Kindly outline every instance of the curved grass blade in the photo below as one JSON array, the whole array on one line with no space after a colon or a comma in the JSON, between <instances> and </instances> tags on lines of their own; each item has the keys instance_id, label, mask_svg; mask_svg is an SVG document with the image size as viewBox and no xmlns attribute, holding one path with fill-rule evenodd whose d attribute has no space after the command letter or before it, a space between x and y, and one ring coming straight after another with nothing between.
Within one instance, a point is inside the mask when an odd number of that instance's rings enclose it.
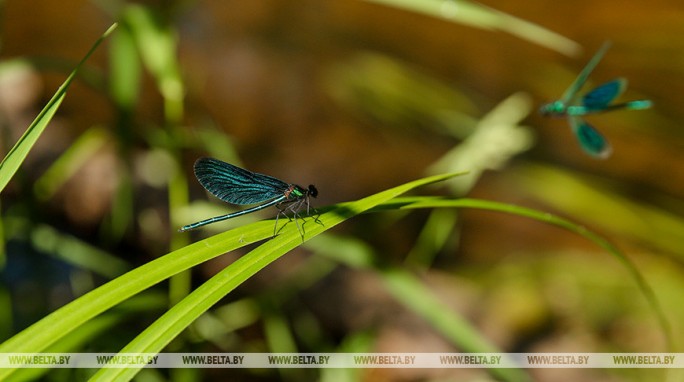
<instances>
[{"instance_id":1,"label":"curved grass blade","mask_svg":"<svg viewBox=\"0 0 684 382\"><path fill-rule=\"evenodd\" d=\"M657 318L667 344L667 351L671 352L675 351L674 342L671 326L653 290L635 264L611 243L606 239L582 226L552 214L514 205L484 200L463 198L464 199L447 199L435 197L430 198L424 197L403 197L392 200L377 207L370 212L387 209L446 208L472 208L507 213L529 218L557 226L584 237L610 253L622 263L636 283Z\"/></svg>"},{"instance_id":2,"label":"curved grass blade","mask_svg":"<svg viewBox=\"0 0 684 382\"><path fill-rule=\"evenodd\" d=\"M66 92L79 70L105 38L109 36L116 27L115 22L95 43L67 78L36 118L30 125L22 136L12 148L0 164L0 192L4 189L25 159L31 149L49 123L61 104L66 95Z\"/></svg>"},{"instance_id":3,"label":"curved grass blade","mask_svg":"<svg viewBox=\"0 0 684 382\"><path fill-rule=\"evenodd\" d=\"M479 3L478 2L461 0L457 1L449 0L365 0L367 1L395 7L441 19L487 30L499 30L559 52L569 55L574 55L581 51L581 46L573 41L539 25L516 17Z\"/></svg>"},{"instance_id":4,"label":"curved grass blade","mask_svg":"<svg viewBox=\"0 0 684 382\"><path fill-rule=\"evenodd\" d=\"M400 195L416 187L448 179L460 174L447 174L425 178L402 185L356 201L338 204L317 217L319 224L314 224L305 230L304 239L296 227L286 225L275 238L263 244L234 262L195 290L186 298L177 304L122 349L120 353L156 353L160 351L197 318L234 289L266 266L302 243L346 220ZM100 369L92 380L129 380L138 372L139 368L129 369ZM230 231L210 238L225 241ZM264 227L269 225L270 221L262 221L252 224Z\"/></svg>"},{"instance_id":5,"label":"curved grass blade","mask_svg":"<svg viewBox=\"0 0 684 382\"><path fill-rule=\"evenodd\" d=\"M63 152L34 184L34 191L37 197L41 200L47 200L53 197L56 192L73 176L75 172L89 160L105 145L110 137L107 132L103 127L97 126L87 130L82 134Z\"/></svg>"},{"instance_id":6,"label":"curved grass blade","mask_svg":"<svg viewBox=\"0 0 684 382\"><path fill-rule=\"evenodd\" d=\"M67 304L0 345L0 352L38 353L101 313L136 294L178 273L235 249L272 237L273 220L265 220L234 229L181 248L131 271ZM238 285L271 262L302 243L302 238L296 226L286 223L277 237L263 244L231 265L208 281L169 311L123 350L144 349L148 352L158 352L201 314ZM421 179L384 191L357 201L338 204L317 216L322 224L308 224L311 220L303 223L305 241L356 215L417 187L444 180L461 174L446 174ZM107 380L114 378L112 373L120 373L125 371L109 369L106 373L102 369L98 376ZM15 372L16 368L0 368L0 381ZM126 375L133 376L139 369L133 369Z\"/></svg>"},{"instance_id":7,"label":"curved grass blade","mask_svg":"<svg viewBox=\"0 0 684 382\"><path fill-rule=\"evenodd\" d=\"M419 316L445 339L450 342L462 352L469 353L498 353L502 352L469 321L438 297L414 272L402 267L378 267L377 254L366 244L356 238L327 235L306 245L316 253L348 266L375 273L384 284L386 290L400 303ZM486 370L501 381L527 381L531 379L522 369L499 369L493 368ZM456 212L451 209L437 209L433 212Z\"/></svg>"},{"instance_id":8,"label":"curved grass blade","mask_svg":"<svg viewBox=\"0 0 684 382\"><path fill-rule=\"evenodd\" d=\"M217 241L215 236L182 248L139 267L78 298L25 329L0 345L0 353L16 352L21 353L39 353L66 335L80 328L85 323L107 310L148 288L178 273L216 257L222 254L272 236L272 226L267 220L256 224L240 227L220 235L222 240ZM3 368L0 372L0 381L12 374L17 369Z\"/></svg>"},{"instance_id":9,"label":"curved grass blade","mask_svg":"<svg viewBox=\"0 0 684 382\"><path fill-rule=\"evenodd\" d=\"M405 269L398 268L386 269L381 272L381 277L388 291L401 303L424 319L437 331L450 341L458 345L462 352L477 353L492 353L501 352L489 340L479 333L467 319L446 309L433 292L426 287L419 279ZM521 369L492 368L487 371L501 381L531 381L530 377Z\"/></svg>"}]
</instances>

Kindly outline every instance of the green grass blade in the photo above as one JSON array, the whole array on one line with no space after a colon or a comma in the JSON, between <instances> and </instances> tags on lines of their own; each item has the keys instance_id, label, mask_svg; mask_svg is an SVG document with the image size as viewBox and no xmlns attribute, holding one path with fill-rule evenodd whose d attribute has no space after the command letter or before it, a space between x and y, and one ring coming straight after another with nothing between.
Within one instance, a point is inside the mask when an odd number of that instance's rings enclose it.
<instances>
[{"instance_id":1,"label":"green grass blade","mask_svg":"<svg viewBox=\"0 0 684 382\"><path fill-rule=\"evenodd\" d=\"M140 56L145 66L154 77L164 100L165 121L175 124L180 124L184 113L184 106L183 101L185 91L178 56L178 39L176 31L162 21L163 17L150 8L135 4L128 4L123 13L123 21L127 26L138 48Z\"/></svg>"},{"instance_id":2,"label":"green grass blade","mask_svg":"<svg viewBox=\"0 0 684 382\"><path fill-rule=\"evenodd\" d=\"M64 152L34 184L34 192L37 198L44 201L52 198L59 189L84 165L104 146L110 137L107 132L103 127L98 126L90 128L86 131L68 148Z\"/></svg>"},{"instance_id":3,"label":"green grass blade","mask_svg":"<svg viewBox=\"0 0 684 382\"><path fill-rule=\"evenodd\" d=\"M75 300L44 318L0 345L0 353L14 352L33 353L42 351L61 338L108 309L138 293L178 273L240 247L269 238L273 235L273 220L266 220L240 227L203 240L177 250L133 270ZM177 305L126 348L144 348L151 352L158 351L203 312L213 305L212 301L216 301L259 270L285 253L303 242L295 223L285 223L278 236L257 248L228 267L229 271L221 272ZM305 241L355 215L419 186L447 179L459 174L448 174L425 178L393 188L354 202L340 203L319 216L320 224L315 223L310 218L304 223ZM0 369L0 380L12 374L16 369Z\"/></svg>"},{"instance_id":4,"label":"green grass blade","mask_svg":"<svg viewBox=\"0 0 684 382\"><path fill-rule=\"evenodd\" d=\"M0 345L0 352L34 353L43 351L52 344L98 315L123 301L160 282L180 272L227 252L270 236L273 231L272 222L264 221L256 224L241 227L187 246L137 268L86 294L47 316L6 341ZM0 381L12 374L16 369L0 369Z\"/></svg>"},{"instance_id":5,"label":"green grass blade","mask_svg":"<svg viewBox=\"0 0 684 382\"><path fill-rule=\"evenodd\" d=\"M477 330L469 321L464 318L450 306L441 301L415 274L401 267L384 266L378 269L378 254L374 253L373 249L360 240L348 237L343 238L331 235L327 235L308 245L315 253L351 267L374 273L384 284L386 290L400 303L420 317L436 331L457 348L465 352L478 353L498 353L502 352ZM529 377L525 372L517 369L487 369L491 374L503 381L528 381ZM372 352L369 348L365 352Z\"/></svg>"},{"instance_id":6,"label":"green grass blade","mask_svg":"<svg viewBox=\"0 0 684 382\"><path fill-rule=\"evenodd\" d=\"M82 66L106 37L116 28L117 24L115 23L98 39L61 86L27 129L26 131L18 141L12 148L0 164L0 192L4 189L25 159L31 149L49 123L61 104L71 83Z\"/></svg>"},{"instance_id":7,"label":"green grass blade","mask_svg":"<svg viewBox=\"0 0 684 382\"><path fill-rule=\"evenodd\" d=\"M538 25L475 2L463 0L365 0L367 1L386 5L428 15L436 18L443 19L486 30L499 30L568 55L574 55L581 50L579 44L565 37Z\"/></svg>"},{"instance_id":8,"label":"green grass blade","mask_svg":"<svg viewBox=\"0 0 684 382\"><path fill-rule=\"evenodd\" d=\"M413 274L403 269L395 268L382 271L381 277L388 291L401 303L422 317L435 329L451 342L458 345L464 352L479 353L494 353L501 352L473 327L470 322L458 314L454 313L449 309L418 279ZM505 369L493 368L486 370L503 381L530 381L530 377L521 369Z\"/></svg>"},{"instance_id":9,"label":"green grass blade","mask_svg":"<svg viewBox=\"0 0 684 382\"><path fill-rule=\"evenodd\" d=\"M310 218L302 223L305 233L303 239L294 222L288 222L280 230L278 236L256 248L227 267L202 285L181 301L121 350L122 353L157 353L194 321L234 289L259 271L294 248L323 232L352 217L400 195L416 187L447 179L459 174L446 174L421 179L376 194L357 201L339 204L317 217L321 224L316 223ZM92 379L93 381L130 380L139 370L138 368L120 369L101 369ZM240 241L234 235L228 236L229 232L209 238L217 241L213 250L216 256L223 254L224 250L219 248L218 243L229 246L228 242ZM273 221L269 220L255 223L249 226L257 226L272 233Z\"/></svg>"},{"instance_id":10,"label":"green grass blade","mask_svg":"<svg viewBox=\"0 0 684 382\"><path fill-rule=\"evenodd\" d=\"M552 214L514 205L490 201L474 199L449 199L429 197L407 197L405 198L397 198L380 206L373 210L392 209L437 208L471 208L502 212L529 218L557 226L584 237L593 242L613 255L624 265L642 293L656 316L667 343L667 348L670 352L674 351L674 343L670 324L653 290L635 264L616 247L606 239L582 226Z\"/></svg>"}]
</instances>

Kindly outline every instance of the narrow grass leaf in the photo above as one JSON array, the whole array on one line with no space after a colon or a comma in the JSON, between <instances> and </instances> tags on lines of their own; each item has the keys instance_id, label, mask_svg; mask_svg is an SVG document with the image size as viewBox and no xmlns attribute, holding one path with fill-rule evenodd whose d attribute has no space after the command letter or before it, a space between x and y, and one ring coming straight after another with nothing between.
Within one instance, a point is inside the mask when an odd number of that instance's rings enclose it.
<instances>
[{"instance_id":1,"label":"narrow grass leaf","mask_svg":"<svg viewBox=\"0 0 684 382\"><path fill-rule=\"evenodd\" d=\"M51 120L61 104L71 83L82 66L106 37L116 28L117 24L113 24L94 44L82 60L78 64L65 81L59 88L52 98L42 110L15 145L10 150L6 157L0 163L0 192L4 189L25 159L31 149Z\"/></svg>"},{"instance_id":2,"label":"narrow grass leaf","mask_svg":"<svg viewBox=\"0 0 684 382\"><path fill-rule=\"evenodd\" d=\"M670 324L653 290L635 264L608 240L582 226L552 214L514 205L490 201L464 198L460 199L451 199L432 197L406 197L397 198L377 207L373 211L388 209L443 208L471 208L502 212L529 218L557 226L584 237L615 256L625 267L646 299L657 319L667 343L668 351L674 351L674 343Z\"/></svg>"},{"instance_id":3,"label":"narrow grass leaf","mask_svg":"<svg viewBox=\"0 0 684 382\"><path fill-rule=\"evenodd\" d=\"M428 15L433 17L447 20L487 30L500 30L529 41L563 53L569 55L577 54L581 49L577 43L537 24L526 21L476 2L461 0L365 0Z\"/></svg>"},{"instance_id":4,"label":"narrow grass leaf","mask_svg":"<svg viewBox=\"0 0 684 382\"><path fill-rule=\"evenodd\" d=\"M97 126L89 129L85 132L68 148L63 153L34 184L34 191L37 197L42 200L47 200L53 197L56 192L75 174L77 170L87 163L97 151L102 148L110 137L103 127Z\"/></svg>"},{"instance_id":5,"label":"narrow grass leaf","mask_svg":"<svg viewBox=\"0 0 684 382\"><path fill-rule=\"evenodd\" d=\"M397 300L422 317L434 328L451 342L459 346L464 352L479 353L494 353L501 352L484 337L465 319L460 315L453 312L449 309L428 289L414 275L403 269L394 268L381 271L381 277L387 289ZM494 368L487 370L502 380L507 381L529 381L530 377L523 371L519 369L501 369Z\"/></svg>"},{"instance_id":6,"label":"narrow grass leaf","mask_svg":"<svg viewBox=\"0 0 684 382\"><path fill-rule=\"evenodd\" d=\"M376 273L385 286L386 290L400 303L423 319L433 328L456 347L466 352L479 353L495 353L502 352L481 334L466 320L451 308L438 299L414 274L402 268L392 267L378 269L376 256L372 249L360 240L353 238L342 238L328 235L308 245L320 254L352 267ZM525 372L513 369L488 369L492 374L505 381L526 381L530 378Z\"/></svg>"},{"instance_id":7,"label":"narrow grass leaf","mask_svg":"<svg viewBox=\"0 0 684 382\"><path fill-rule=\"evenodd\" d=\"M180 272L230 251L271 237L273 233L273 220L265 220L234 229L181 248L131 271L67 304L0 345L0 353L14 352L33 353L40 352L69 333L77 329L86 322L117 304L146 289ZM301 223L306 233L303 239L294 222L285 222L278 236L258 247L229 266L176 305L123 350L143 349L147 352L158 352L201 314L241 283L285 253L313 237L352 217L414 188L447 179L460 174L447 174L420 179L379 193L354 202L342 203L329 208L318 217L321 224L317 224L310 218ZM16 368L0 369L0 380L12 374ZM110 369L106 375L123 371ZM134 369L130 375L131 379L138 369Z\"/></svg>"},{"instance_id":8,"label":"narrow grass leaf","mask_svg":"<svg viewBox=\"0 0 684 382\"><path fill-rule=\"evenodd\" d=\"M161 317L121 350L121 353L158 353L201 315L238 286L262 269L289 251L325 231L348 219L417 187L448 179L460 174L447 174L423 178L370 196L357 201L337 204L318 216L318 223L311 218L301 223L305 233L303 238L294 222L286 222L275 238L261 245L237 260L203 284ZM103 368L93 377L92 381L131 380L140 368L119 369ZM227 236L231 231L209 238L219 240L216 244L236 240L235 235ZM268 226L272 227L272 221L262 221L252 225ZM216 256L226 252L219 250Z\"/></svg>"}]
</instances>

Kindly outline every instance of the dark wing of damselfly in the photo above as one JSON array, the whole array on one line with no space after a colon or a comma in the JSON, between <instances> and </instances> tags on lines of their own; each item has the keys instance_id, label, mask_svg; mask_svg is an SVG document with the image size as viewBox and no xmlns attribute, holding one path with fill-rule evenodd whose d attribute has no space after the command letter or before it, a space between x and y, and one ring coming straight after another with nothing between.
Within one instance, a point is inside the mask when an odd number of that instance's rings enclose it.
<instances>
[{"instance_id":1,"label":"dark wing of damselfly","mask_svg":"<svg viewBox=\"0 0 684 382\"><path fill-rule=\"evenodd\" d=\"M612 148L608 141L591 125L579 117L573 116L569 116L569 122L573 132L577 138L583 150L587 153L597 158L607 158L612 153Z\"/></svg>"},{"instance_id":2,"label":"dark wing of damselfly","mask_svg":"<svg viewBox=\"0 0 684 382\"><path fill-rule=\"evenodd\" d=\"M582 97L582 105L592 111L598 111L606 109L613 101L623 93L627 85L627 80L623 78L619 78L600 85Z\"/></svg>"},{"instance_id":3,"label":"dark wing of damselfly","mask_svg":"<svg viewBox=\"0 0 684 382\"><path fill-rule=\"evenodd\" d=\"M199 158L194 165L195 175L202 186L216 197L226 202L239 205L254 204L282 197L290 186L286 183L276 178L266 175L252 172L213 158Z\"/></svg>"}]
</instances>

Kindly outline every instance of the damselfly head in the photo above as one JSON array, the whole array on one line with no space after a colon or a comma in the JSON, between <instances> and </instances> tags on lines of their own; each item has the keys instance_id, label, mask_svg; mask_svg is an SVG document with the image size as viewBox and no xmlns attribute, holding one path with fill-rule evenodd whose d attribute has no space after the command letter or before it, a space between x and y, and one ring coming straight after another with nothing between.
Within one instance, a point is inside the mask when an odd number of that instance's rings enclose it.
<instances>
[{"instance_id":1,"label":"damselfly head","mask_svg":"<svg viewBox=\"0 0 684 382\"><path fill-rule=\"evenodd\" d=\"M565 114L566 106L564 102L558 101L553 101L555 102L547 103L540 107L539 112L544 116L551 116L555 115L556 116Z\"/></svg>"},{"instance_id":2,"label":"damselfly head","mask_svg":"<svg viewBox=\"0 0 684 382\"><path fill-rule=\"evenodd\" d=\"M315 186L311 184L311 185L308 186L308 195L309 195L315 198L318 194L318 191Z\"/></svg>"}]
</instances>

